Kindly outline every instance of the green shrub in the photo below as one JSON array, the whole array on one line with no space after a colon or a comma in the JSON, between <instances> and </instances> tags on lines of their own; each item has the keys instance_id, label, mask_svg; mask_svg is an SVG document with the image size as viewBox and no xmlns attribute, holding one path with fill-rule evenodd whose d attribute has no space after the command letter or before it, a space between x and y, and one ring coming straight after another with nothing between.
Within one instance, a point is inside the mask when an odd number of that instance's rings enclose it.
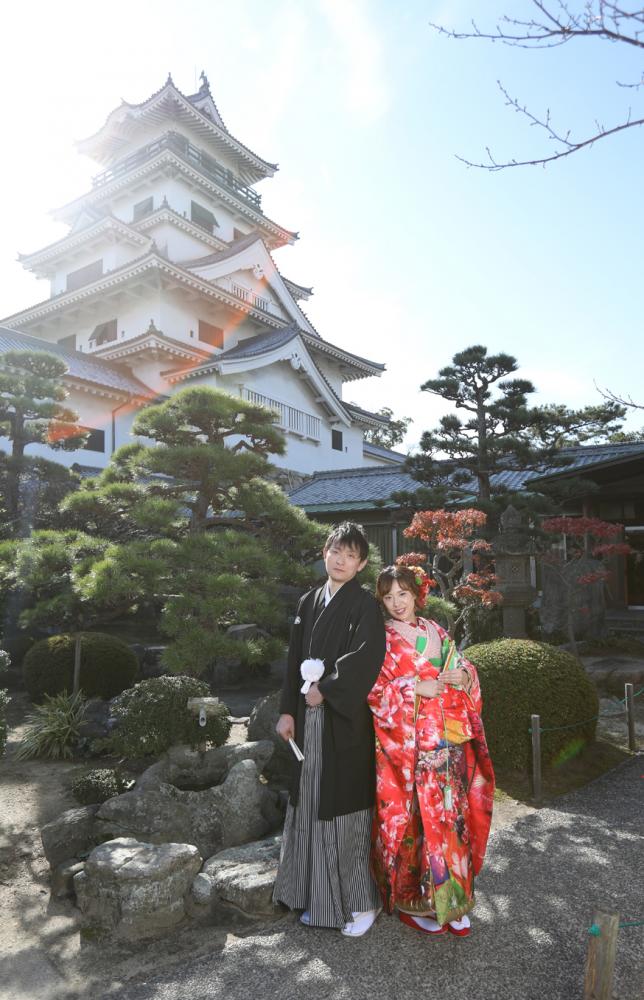
<instances>
[{"instance_id":1,"label":"green shrub","mask_svg":"<svg viewBox=\"0 0 644 1000\"><path fill-rule=\"evenodd\" d=\"M81 805L99 804L104 802L108 799L121 794L128 788L131 782L118 770L107 768L90 770L74 780L71 786L71 790L74 797Z\"/></svg>"},{"instance_id":2,"label":"green shrub","mask_svg":"<svg viewBox=\"0 0 644 1000\"><path fill-rule=\"evenodd\" d=\"M440 625L446 630L450 631L458 614L458 608L454 603L441 597L434 595L430 595L427 599L424 607L422 611L423 616L437 622Z\"/></svg>"},{"instance_id":3,"label":"green shrub","mask_svg":"<svg viewBox=\"0 0 644 1000\"><path fill-rule=\"evenodd\" d=\"M7 740L7 728L6 711L9 701L8 692L4 689L0 688L0 757L4 752ZM10 663L9 655L4 650L0 649L0 677L8 670Z\"/></svg>"},{"instance_id":4,"label":"green shrub","mask_svg":"<svg viewBox=\"0 0 644 1000\"><path fill-rule=\"evenodd\" d=\"M503 622L501 606L493 605L472 604L466 607L460 627L465 642L470 645L486 643L503 637Z\"/></svg>"},{"instance_id":5,"label":"green shrub","mask_svg":"<svg viewBox=\"0 0 644 1000\"><path fill-rule=\"evenodd\" d=\"M82 691L74 695L68 695L66 691L53 697L45 696L44 704L35 706L35 711L27 717L28 727L16 751L16 758L21 759L40 757L54 759L71 757L79 737L79 728L83 718L86 703Z\"/></svg>"},{"instance_id":6,"label":"green shrub","mask_svg":"<svg viewBox=\"0 0 644 1000\"><path fill-rule=\"evenodd\" d=\"M525 769L530 766L531 756L530 718L532 714L540 715L541 728L559 727L589 720L598 713L598 697L580 662L571 653L531 640L503 639L467 648L464 653L475 665L479 673L483 698L483 720L492 759L502 766ZM576 728L542 733L542 759L545 764L554 763L594 739L596 724L594 719Z\"/></svg>"},{"instance_id":7,"label":"green shrub","mask_svg":"<svg viewBox=\"0 0 644 1000\"><path fill-rule=\"evenodd\" d=\"M138 662L135 655L123 641L113 636L97 632L82 632L80 685L87 698L100 697L108 700L133 684L138 670ZM55 695L73 688L75 634L63 634L53 636L36 643L26 654L23 661L23 674L26 688L33 701L41 701L45 695Z\"/></svg>"},{"instance_id":8,"label":"green shrub","mask_svg":"<svg viewBox=\"0 0 644 1000\"><path fill-rule=\"evenodd\" d=\"M205 727L199 727L197 717L188 713L187 702L189 698L209 696L210 692L207 684L194 678L178 675L147 679L121 694L113 703L112 714L116 722L114 732L109 738L109 747L118 754L133 758L151 755L158 756L174 744L186 744L195 747L203 741L219 746L225 743L230 730L227 707L221 702L215 715L209 717Z\"/></svg>"}]
</instances>

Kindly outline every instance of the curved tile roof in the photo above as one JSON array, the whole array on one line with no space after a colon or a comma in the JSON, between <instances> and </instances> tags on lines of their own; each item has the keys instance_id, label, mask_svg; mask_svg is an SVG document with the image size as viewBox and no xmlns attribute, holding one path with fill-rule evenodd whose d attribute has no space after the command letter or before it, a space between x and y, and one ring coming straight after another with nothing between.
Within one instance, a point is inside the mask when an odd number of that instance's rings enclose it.
<instances>
[{"instance_id":1,"label":"curved tile roof","mask_svg":"<svg viewBox=\"0 0 644 1000\"><path fill-rule=\"evenodd\" d=\"M47 341L0 326L0 354L10 351L45 351L61 358L68 366L70 376L86 382L117 390L130 395L141 397L152 397L156 395L148 386L119 366L108 361L66 348L59 344Z\"/></svg>"}]
</instances>

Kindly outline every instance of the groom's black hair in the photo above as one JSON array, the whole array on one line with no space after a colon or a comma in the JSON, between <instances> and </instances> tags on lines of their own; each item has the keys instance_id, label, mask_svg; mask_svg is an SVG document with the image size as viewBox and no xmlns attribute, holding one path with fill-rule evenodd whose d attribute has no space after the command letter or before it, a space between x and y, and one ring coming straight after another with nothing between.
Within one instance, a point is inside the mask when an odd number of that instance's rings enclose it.
<instances>
[{"instance_id":1,"label":"groom's black hair","mask_svg":"<svg viewBox=\"0 0 644 1000\"><path fill-rule=\"evenodd\" d=\"M355 549L359 552L360 560L363 561L367 559L369 554L369 544L363 526L355 522L345 521L335 527L327 538L324 547L325 551L333 545L344 546Z\"/></svg>"}]
</instances>

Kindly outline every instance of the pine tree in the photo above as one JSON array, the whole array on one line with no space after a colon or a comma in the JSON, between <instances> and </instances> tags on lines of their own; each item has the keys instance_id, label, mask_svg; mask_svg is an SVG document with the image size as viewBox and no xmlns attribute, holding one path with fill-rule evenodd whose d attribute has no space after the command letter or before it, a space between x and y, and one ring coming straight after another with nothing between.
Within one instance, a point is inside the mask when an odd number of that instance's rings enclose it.
<instances>
[{"instance_id":1,"label":"pine tree","mask_svg":"<svg viewBox=\"0 0 644 1000\"><path fill-rule=\"evenodd\" d=\"M516 358L504 353L490 355L485 346L475 345L455 354L450 365L440 370L437 378L427 380L420 389L439 396L467 414L464 420L456 413L447 414L440 419L438 427L422 434L419 453L409 459L408 466L414 477L427 486L414 500L414 506L434 509L466 498L494 517L510 500L523 508L533 500L523 487L519 493L493 480L501 472L521 472L566 466L571 460L562 453L563 446L606 438L618 430L625 409L614 402L572 410L562 405L530 407L527 397L536 391L530 380L512 377L519 367ZM567 486L566 491L579 488L579 481Z\"/></svg>"},{"instance_id":2,"label":"pine tree","mask_svg":"<svg viewBox=\"0 0 644 1000\"><path fill-rule=\"evenodd\" d=\"M141 597L152 594L162 607L161 628L172 641L164 660L176 671L201 675L218 657L232 656L248 663L268 662L283 646L274 636L286 627L280 589L283 584L306 586L311 578L307 565L319 556L324 530L306 518L267 477L271 474L270 456L284 452L284 440L269 410L216 390L201 387L183 390L166 401L142 411L134 422L133 433L155 441L154 445L131 444L120 449L103 475L66 499L63 507L70 526L89 524L116 542L82 582L85 598L104 605L108 595L121 589L132 597L131 586L121 582L137 578L139 561L146 567L141 582ZM241 643L228 637L228 626L245 623L258 624L269 635Z\"/></svg>"},{"instance_id":3,"label":"pine tree","mask_svg":"<svg viewBox=\"0 0 644 1000\"><path fill-rule=\"evenodd\" d=\"M29 444L38 443L59 450L73 450L82 446L87 434L77 423L77 414L63 403L69 394L61 382L68 369L62 360L47 352L33 351L10 351L0 356L0 434L11 442L11 454L4 457L0 468L0 481L9 534L28 534L34 520L38 495L46 506L48 501L43 499L47 491L43 488L49 476L59 484L64 475L53 476L52 463L26 456L25 451Z\"/></svg>"}]
</instances>

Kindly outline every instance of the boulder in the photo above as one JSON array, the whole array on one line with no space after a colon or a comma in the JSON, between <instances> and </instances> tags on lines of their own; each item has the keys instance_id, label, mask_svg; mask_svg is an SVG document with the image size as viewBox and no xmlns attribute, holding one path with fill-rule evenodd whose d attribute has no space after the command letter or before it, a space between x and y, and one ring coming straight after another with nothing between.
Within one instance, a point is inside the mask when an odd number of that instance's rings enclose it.
<instances>
[{"instance_id":1,"label":"boulder","mask_svg":"<svg viewBox=\"0 0 644 1000\"><path fill-rule=\"evenodd\" d=\"M177 926L186 916L186 898L193 880L201 865L201 858L194 845L183 843L148 844L129 838L119 838L103 844L92 851L82 872L74 876L74 885L81 914L81 931L86 936L109 936L129 942L159 936Z\"/></svg>"},{"instance_id":2,"label":"boulder","mask_svg":"<svg viewBox=\"0 0 644 1000\"><path fill-rule=\"evenodd\" d=\"M70 858L82 856L104 840L109 838L109 834L104 828L101 832L97 827L96 818L99 805L91 805L66 811L55 820L45 825L40 832L45 855L52 869Z\"/></svg>"},{"instance_id":3,"label":"boulder","mask_svg":"<svg viewBox=\"0 0 644 1000\"><path fill-rule=\"evenodd\" d=\"M51 877L51 894L53 898L60 899L73 897L75 894L74 877L84 870L85 862L81 861L77 858L72 858L63 862L52 870Z\"/></svg>"},{"instance_id":4,"label":"boulder","mask_svg":"<svg viewBox=\"0 0 644 1000\"><path fill-rule=\"evenodd\" d=\"M248 727L248 740L270 741L273 746L273 753L264 768L264 773L270 782L282 788L289 786L293 765L293 756L289 745L276 734L276 725L280 714L279 710L280 692L274 692L259 699L252 710Z\"/></svg>"},{"instance_id":5,"label":"boulder","mask_svg":"<svg viewBox=\"0 0 644 1000\"><path fill-rule=\"evenodd\" d=\"M206 861L201 872L193 880L191 892L194 901L201 909L206 908L210 912L223 904L233 905L249 916L270 916L281 912L280 906L271 900L278 867L281 843L281 836L273 836L250 844L221 851Z\"/></svg>"},{"instance_id":6,"label":"boulder","mask_svg":"<svg viewBox=\"0 0 644 1000\"><path fill-rule=\"evenodd\" d=\"M221 747L202 754L185 748L174 748L159 762L144 772L133 790L104 802L98 809L97 826L105 839L116 836L131 837L153 843L178 842L195 844L203 856L208 857L222 849L255 840L278 826L281 818L281 811L275 797L260 780L260 770L272 752L271 743L263 742Z\"/></svg>"}]
</instances>

